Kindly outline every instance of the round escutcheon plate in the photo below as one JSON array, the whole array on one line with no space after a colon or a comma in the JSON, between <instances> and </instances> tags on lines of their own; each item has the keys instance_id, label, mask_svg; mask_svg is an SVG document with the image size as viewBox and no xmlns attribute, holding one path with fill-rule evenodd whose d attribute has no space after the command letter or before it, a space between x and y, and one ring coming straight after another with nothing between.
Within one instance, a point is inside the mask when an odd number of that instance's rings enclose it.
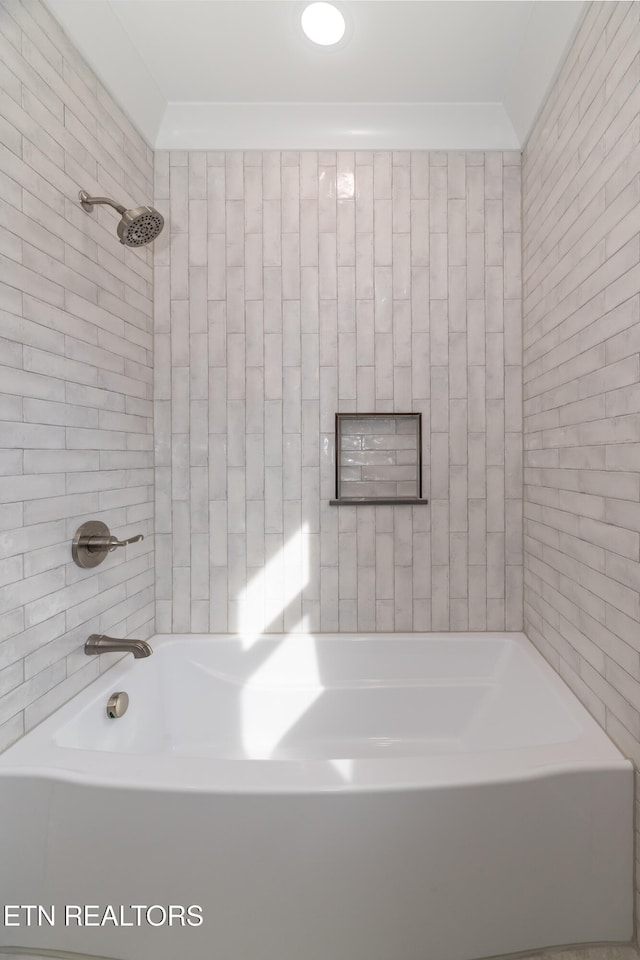
<instances>
[{"instance_id":1,"label":"round escutcheon plate","mask_svg":"<svg viewBox=\"0 0 640 960\"><path fill-rule=\"evenodd\" d=\"M72 543L72 556L75 563L82 568L93 568L100 564L105 558L109 551L107 547L92 549L90 545L91 537L110 538L110 530L102 521L92 520L84 523L77 530Z\"/></svg>"}]
</instances>

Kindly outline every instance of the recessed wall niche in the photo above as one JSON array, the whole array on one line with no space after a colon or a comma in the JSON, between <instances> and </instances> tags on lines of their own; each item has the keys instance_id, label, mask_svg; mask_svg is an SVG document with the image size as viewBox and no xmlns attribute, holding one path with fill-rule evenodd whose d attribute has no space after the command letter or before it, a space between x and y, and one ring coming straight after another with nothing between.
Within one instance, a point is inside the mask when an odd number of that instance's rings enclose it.
<instances>
[{"instance_id":1,"label":"recessed wall niche","mask_svg":"<svg viewBox=\"0 0 640 960\"><path fill-rule=\"evenodd\" d=\"M337 413L335 423L336 496L331 505L368 505L377 504L412 505L429 503L422 496L422 421L420 413Z\"/></svg>"}]
</instances>

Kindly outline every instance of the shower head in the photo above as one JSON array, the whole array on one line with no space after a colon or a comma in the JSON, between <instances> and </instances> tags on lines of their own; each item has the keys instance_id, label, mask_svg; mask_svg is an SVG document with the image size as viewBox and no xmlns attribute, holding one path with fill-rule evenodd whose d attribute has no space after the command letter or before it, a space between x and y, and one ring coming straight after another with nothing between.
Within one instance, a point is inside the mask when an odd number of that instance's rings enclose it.
<instances>
[{"instance_id":1,"label":"shower head","mask_svg":"<svg viewBox=\"0 0 640 960\"><path fill-rule=\"evenodd\" d=\"M148 205L124 211L120 222L117 227L117 232L121 243L130 246L140 246L145 245L155 240L162 230L164 225L164 219L158 211Z\"/></svg>"},{"instance_id":2,"label":"shower head","mask_svg":"<svg viewBox=\"0 0 640 960\"><path fill-rule=\"evenodd\" d=\"M164 219L160 213L152 207L144 206L128 209L108 198L102 197L91 197L83 189L78 195L84 210L91 212L94 204L105 204L112 207L121 214L121 220L117 227L117 234L122 244L135 247L145 245L156 239L164 227Z\"/></svg>"}]
</instances>

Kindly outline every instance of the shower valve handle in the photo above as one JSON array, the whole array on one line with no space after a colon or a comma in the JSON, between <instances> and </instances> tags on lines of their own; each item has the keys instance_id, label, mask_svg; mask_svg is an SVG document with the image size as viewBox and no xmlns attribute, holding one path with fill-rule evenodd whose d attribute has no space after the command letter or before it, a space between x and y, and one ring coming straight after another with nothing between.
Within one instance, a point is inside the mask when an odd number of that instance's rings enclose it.
<instances>
[{"instance_id":1,"label":"shower valve handle","mask_svg":"<svg viewBox=\"0 0 640 960\"><path fill-rule=\"evenodd\" d=\"M85 546L90 551L94 551L107 550L111 552L117 548L126 546L127 545L144 540L144 535L137 535L125 540L119 540L113 535L108 537L102 536L92 536L81 539L80 545Z\"/></svg>"},{"instance_id":2,"label":"shower valve handle","mask_svg":"<svg viewBox=\"0 0 640 960\"><path fill-rule=\"evenodd\" d=\"M141 534L122 540L112 535L108 527L102 521L87 521L77 531L72 544L72 556L77 565L86 568L94 567L101 563L109 553L117 549L143 540L145 536Z\"/></svg>"}]
</instances>

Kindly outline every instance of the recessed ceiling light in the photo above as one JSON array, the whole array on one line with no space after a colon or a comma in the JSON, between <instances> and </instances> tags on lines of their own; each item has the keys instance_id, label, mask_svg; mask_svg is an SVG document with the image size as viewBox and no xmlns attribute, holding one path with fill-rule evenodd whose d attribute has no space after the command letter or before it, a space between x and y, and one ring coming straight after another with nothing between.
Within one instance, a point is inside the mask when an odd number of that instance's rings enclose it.
<instances>
[{"instance_id":1,"label":"recessed ceiling light","mask_svg":"<svg viewBox=\"0 0 640 960\"><path fill-rule=\"evenodd\" d=\"M304 10L301 17L301 25L306 36L313 42L320 45L327 46L338 43L344 35L346 27L345 19L341 12L332 4L321 0L309 4Z\"/></svg>"}]
</instances>

